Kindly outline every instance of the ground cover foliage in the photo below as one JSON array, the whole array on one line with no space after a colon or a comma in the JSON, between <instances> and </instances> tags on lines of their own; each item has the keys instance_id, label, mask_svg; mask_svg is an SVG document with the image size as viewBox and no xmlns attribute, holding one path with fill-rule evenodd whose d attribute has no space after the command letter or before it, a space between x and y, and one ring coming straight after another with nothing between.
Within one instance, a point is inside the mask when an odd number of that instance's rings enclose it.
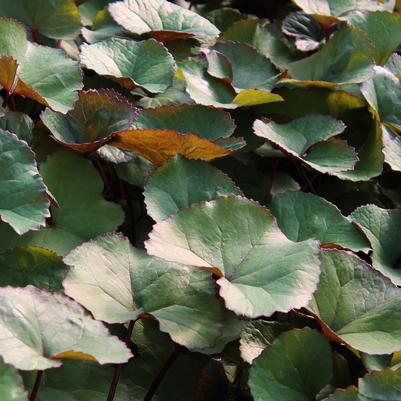
<instances>
[{"instance_id":1,"label":"ground cover foliage","mask_svg":"<svg viewBox=\"0 0 401 401\"><path fill-rule=\"evenodd\" d=\"M401 83L401 2L393 0L193 1L141 0L0 0L0 79L2 102L0 115L0 401L387 401L401 400Z\"/></svg>"}]
</instances>

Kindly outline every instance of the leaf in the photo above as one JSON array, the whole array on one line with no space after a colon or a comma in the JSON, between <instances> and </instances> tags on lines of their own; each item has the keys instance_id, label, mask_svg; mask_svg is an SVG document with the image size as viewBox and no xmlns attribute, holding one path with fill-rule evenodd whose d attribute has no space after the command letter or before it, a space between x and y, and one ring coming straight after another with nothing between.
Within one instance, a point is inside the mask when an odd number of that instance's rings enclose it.
<instances>
[{"instance_id":1,"label":"leaf","mask_svg":"<svg viewBox=\"0 0 401 401\"><path fill-rule=\"evenodd\" d=\"M150 314L159 321L161 331L168 333L174 341L194 351L213 346L222 329L221 323L223 308L216 298L213 283L208 272L165 262L159 259L150 257L129 245L129 240L117 235L109 235L98 238L75 249L65 258L65 262L73 267L64 282L66 293L86 307L98 319L111 323L122 322L139 318L145 314Z\"/></svg>"},{"instance_id":2,"label":"leaf","mask_svg":"<svg viewBox=\"0 0 401 401\"><path fill-rule=\"evenodd\" d=\"M0 7L0 15L16 19L21 21L30 27L33 32L38 32L43 35L55 39L74 39L80 34L80 17L78 9L73 0L16 0L12 2L1 2Z\"/></svg>"},{"instance_id":3,"label":"leaf","mask_svg":"<svg viewBox=\"0 0 401 401\"><path fill-rule=\"evenodd\" d=\"M86 241L102 233L116 230L125 218L120 206L104 200L102 196L103 186L102 180L90 161L69 150L60 150L48 158L41 168L41 173L49 189L58 201L60 208L51 207L53 223L37 232L25 234L23 237L11 236L9 232L4 233L4 228L0 227L1 237L0 249L6 249L16 246L37 246L55 251L59 255L65 255L73 248Z\"/></svg>"},{"instance_id":4,"label":"leaf","mask_svg":"<svg viewBox=\"0 0 401 401\"><path fill-rule=\"evenodd\" d=\"M318 287L310 304L309 308L318 318L328 336L332 339L343 342L360 351L372 354L389 354L401 348L401 329L400 310L401 290L395 286L392 282L373 269L366 263L353 254L348 252L335 250L323 250L321 254L322 260L322 270Z\"/></svg>"},{"instance_id":5,"label":"leaf","mask_svg":"<svg viewBox=\"0 0 401 401\"><path fill-rule=\"evenodd\" d=\"M30 98L53 109L64 113L71 109L77 98L76 91L83 87L81 73L78 64L66 56L64 52L58 49L33 44L27 41L27 37L23 25L13 20L0 18L0 83L9 95L18 95Z\"/></svg>"},{"instance_id":6,"label":"leaf","mask_svg":"<svg viewBox=\"0 0 401 401\"><path fill-rule=\"evenodd\" d=\"M45 220L49 215L49 202L46 196L47 189L43 182L42 178L39 174L33 152L25 142L18 139L16 135L0 129L0 145L1 149L0 162L0 214L1 220L7 223L19 234L23 234L31 230L36 230L45 224Z\"/></svg>"},{"instance_id":7,"label":"leaf","mask_svg":"<svg viewBox=\"0 0 401 401\"><path fill-rule=\"evenodd\" d=\"M41 248L29 246L24 248L15 248L0 255L0 287L4 287L8 285L19 287L23 287L30 284L36 287L51 291L62 292L62 282L67 271L65 265L60 257L51 251Z\"/></svg>"},{"instance_id":8,"label":"leaf","mask_svg":"<svg viewBox=\"0 0 401 401\"><path fill-rule=\"evenodd\" d=\"M344 142L331 137L341 134L345 129L345 125L340 121L329 116L317 115L311 115L302 117L285 124L278 124L272 121L266 122L257 119L254 123L253 128L256 135L266 139L285 153L291 157L301 161L319 172L336 175L337 172L354 169L353 168L358 159L353 149Z\"/></svg>"},{"instance_id":9,"label":"leaf","mask_svg":"<svg viewBox=\"0 0 401 401\"><path fill-rule=\"evenodd\" d=\"M104 75L116 78L120 84L130 90L138 86L143 88L153 93L160 93L167 89L172 83L175 72L175 63L173 58L166 48L160 43L153 39L145 40L137 42L130 40L116 38L112 38L101 42L89 45L84 43L81 47L80 61L85 67L93 70L100 75Z\"/></svg>"},{"instance_id":10,"label":"leaf","mask_svg":"<svg viewBox=\"0 0 401 401\"><path fill-rule=\"evenodd\" d=\"M232 102L241 106L253 106L258 105L275 102L281 102L285 100L279 95L266 90L258 89L245 89L238 93L235 97Z\"/></svg>"},{"instance_id":11,"label":"leaf","mask_svg":"<svg viewBox=\"0 0 401 401\"><path fill-rule=\"evenodd\" d=\"M219 30L224 31L234 24L234 23L248 18L248 15L242 13L237 9L226 7L221 8L217 9L211 11L206 14L206 18L216 26Z\"/></svg>"},{"instance_id":12,"label":"leaf","mask_svg":"<svg viewBox=\"0 0 401 401\"><path fill-rule=\"evenodd\" d=\"M23 387L22 381L17 372L14 368L1 362L0 363L0 397L5 400L10 401L27 401L27 395Z\"/></svg>"},{"instance_id":13,"label":"leaf","mask_svg":"<svg viewBox=\"0 0 401 401\"><path fill-rule=\"evenodd\" d=\"M262 353L264 349L268 348L274 340L277 337L282 333L290 328L290 325L280 323L261 320L255 320L247 323L241 333L240 344L240 350L242 359L250 364Z\"/></svg>"},{"instance_id":14,"label":"leaf","mask_svg":"<svg viewBox=\"0 0 401 401\"><path fill-rule=\"evenodd\" d=\"M238 105L232 104L232 102L236 95L234 89L223 81L210 75L207 71L204 65L200 62L191 59L179 65L186 82L186 91L195 102L202 105L206 105L230 109L238 107Z\"/></svg>"},{"instance_id":15,"label":"leaf","mask_svg":"<svg viewBox=\"0 0 401 401\"><path fill-rule=\"evenodd\" d=\"M399 79L388 70L381 67L375 67L375 74L373 78L366 82L361 87L361 91L371 107L376 112L383 123L401 132L401 117L399 112L399 108L401 105L401 84Z\"/></svg>"},{"instance_id":16,"label":"leaf","mask_svg":"<svg viewBox=\"0 0 401 401\"><path fill-rule=\"evenodd\" d=\"M0 129L11 132L18 136L18 138L23 140L29 144L32 142L32 132L34 124L32 120L28 115L18 111L2 110L0 108Z\"/></svg>"},{"instance_id":17,"label":"leaf","mask_svg":"<svg viewBox=\"0 0 401 401\"><path fill-rule=\"evenodd\" d=\"M401 151L401 140L399 136L389 128L383 125L381 126L383 138L383 142L384 148L383 146L384 159L386 163L390 166L392 170L397 171L401 171L401 157L400 159Z\"/></svg>"},{"instance_id":18,"label":"leaf","mask_svg":"<svg viewBox=\"0 0 401 401\"><path fill-rule=\"evenodd\" d=\"M137 186L144 187L145 184L155 171L156 167L154 164L139 156L134 155L134 159L126 163L120 163L115 166L115 169L119 178L127 182L132 185ZM110 147L117 150L119 148Z\"/></svg>"},{"instance_id":19,"label":"leaf","mask_svg":"<svg viewBox=\"0 0 401 401\"><path fill-rule=\"evenodd\" d=\"M135 123L135 127L139 129L154 129L165 130L163 129L174 130L183 133L191 133L209 140L214 140L223 137L228 137L233 134L236 126L229 113L223 111L212 107L208 107L200 105L186 105L176 105L164 106L141 111Z\"/></svg>"},{"instance_id":20,"label":"leaf","mask_svg":"<svg viewBox=\"0 0 401 401\"><path fill-rule=\"evenodd\" d=\"M401 16L393 13L376 11L378 12L354 12L347 20L350 24L357 27L367 33L374 46L374 58L377 64L384 65L394 50L396 50L401 41Z\"/></svg>"},{"instance_id":21,"label":"leaf","mask_svg":"<svg viewBox=\"0 0 401 401\"><path fill-rule=\"evenodd\" d=\"M366 251L370 249L370 244L361 232L351 221L342 215L340 211L336 206L324 199L310 193L296 192L287 192L276 195L273 199L271 205L271 209L277 220L279 227L290 240L298 242L311 238L319 240L323 246L331 247L336 245L356 251Z\"/></svg>"},{"instance_id":22,"label":"leaf","mask_svg":"<svg viewBox=\"0 0 401 401\"><path fill-rule=\"evenodd\" d=\"M317 2L313 0L292 0L307 13L325 16L339 16L353 10L358 9L373 11L390 9L391 12L394 7L391 1L387 0L382 1L370 0L320 0Z\"/></svg>"},{"instance_id":23,"label":"leaf","mask_svg":"<svg viewBox=\"0 0 401 401\"><path fill-rule=\"evenodd\" d=\"M128 31L138 35L148 34L158 40L163 42L175 39L181 39L194 38L203 41L211 41L219 35L219 30L211 23L206 19L191 11L170 3L165 0L124 0L109 5L109 12L116 21Z\"/></svg>"},{"instance_id":24,"label":"leaf","mask_svg":"<svg viewBox=\"0 0 401 401\"><path fill-rule=\"evenodd\" d=\"M277 71L268 59L248 45L229 41L224 42L217 42L213 48L215 50L223 55L229 62L232 67L232 84L237 93L243 89L271 89L273 85L273 82L277 75Z\"/></svg>"},{"instance_id":25,"label":"leaf","mask_svg":"<svg viewBox=\"0 0 401 401\"><path fill-rule=\"evenodd\" d=\"M248 44L255 48L260 53L269 59L277 67L281 69L286 69L288 64L298 58L296 54L293 53L285 43L285 38L278 23L270 23L266 20L254 19L247 19L236 22L221 35L220 39L226 41L230 40Z\"/></svg>"},{"instance_id":26,"label":"leaf","mask_svg":"<svg viewBox=\"0 0 401 401\"><path fill-rule=\"evenodd\" d=\"M295 38L295 44L297 48L302 51L310 51L315 50L320 47L325 38L324 32L320 24L312 17L300 11L298 11L287 15L283 22L282 27L283 32L287 35Z\"/></svg>"},{"instance_id":27,"label":"leaf","mask_svg":"<svg viewBox=\"0 0 401 401\"><path fill-rule=\"evenodd\" d=\"M399 268L401 252L401 239L397 234L401 227L401 211L396 209L390 210L382 209L374 205L365 205L356 209L350 216L353 221L361 228L372 245L373 253L372 257L373 267L389 278L397 285L401 285L401 272Z\"/></svg>"},{"instance_id":28,"label":"leaf","mask_svg":"<svg viewBox=\"0 0 401 401\"><path fill-rule=\"evenodd\" d=\"M263 315L268 316L277 311L285 311L305 305L314 290L318 280L319 270L317 243L311 240L300 243L294 243L286 238L278 228L272 215L264 208L253 202L241 197L228 197L195 205L155 225L146 244L147 253L170 261L204 268L211 271L220 277L217 282L220 288L220 294L225 301L226 307L237 314L253 318Z\"/></svg>"},{"instance_id":29,"label":"leaf","mask_svg":"<svg viewBox=\"0 0 401 401\"><path fill-rule=\"evenodd\" d=\"M145 202L149 216L156 221L162 220L195 203L203 201L213 200L223 196L234 195L241 195L242 193L229 178L220 171L214 168L206 163L198 161L190 161L178 156L177 156L158 169L145 186L144 190Z\"/></svg>"},{"instance_id":30,"label":"leaf","mask_svg":"<svg viewBox=\"0 0 401 401\"><path fill-rule=\"evenodd\" d=\"M231 154L231 150L222 147L213 142L209 141L191 133L183 134L173 130L163 129L136 129L132 130L122 131L118 133L110 144L119 148L128 150L133 152L157 165L162 165L172 157L177 155L181 155L189 159L198 159L208 161Z\"/></svg>"},{"instance_id":31,"label":"leaf","mask_svg":"<svg viewBox=\"0 0 401 401\"><path fill-rule=\"evenodd\" d=\"M71 357L78 357L83 354L101 364L108 363L124 363L132 357L131 353L125 345L115 337L111 336L103 324L92 319L80 305L60 294L55 294L29 286L24 288L0 287L0 339L0 354L6 362L21 370L41 370L61 366L60 360L66 352Z\"/></svg>"},{"instance_id":32,"label":"leaf","mask_svg":"<svg viewBox=\"0 0 401 401\"><path fill-rule=\"evenodd\" d=\"M350 28L344 28L337 32L327 43L323 48L307 58L289 64L288 69L292 79L287 81L295 85L306 86L315 86L330 87L360 83L369 79L373 74L372 48L368 40L364 34L358 30Z\"/></svg>"},{"instance_id":33,"label":"leaf","mask_svg":"<svg viewBox=\"0 0 401 401\"><path fill-rule=\"evenodd\" d=\"M395 370L389 368L378 371L366 375L358 380L359 388L350 387L345 390L337 390L332 396L328 398L328 401L372 401L376 400L385 401L392 401L399 400L401 396L401 369Z\"/></svg>"},{"instance_id":34,"label":"leaf","mask_svg":"<svg viewBox=\"0 0 401 401\"><path fill-rule=\"evenodd\" d=\"M41 114L41 119L46 126L50 131L57 142L80 153L90 153L96 150L113 137L113 134L118 131L131 128L137 115L136 109L124 98L116 92L112 90L90 90L79 92L79 97L72 110L65 114L54 112L48 109Z\"/></svg>"},{"instance_id":35,"label":"leaf","mask_svg":"<svg viewBox=\"0 0 401 401\"><path fill-rule=\"evenodd\" d=\"M318 393L331 382L333 374L332 367L332 358L329 344L322 334L309 328L291 330L281 335L255 360L250 370L249 385L252 394L255 400L265 400L278 401L284 398L288 401L315 400Z\"/></svg>"}]
</instances>

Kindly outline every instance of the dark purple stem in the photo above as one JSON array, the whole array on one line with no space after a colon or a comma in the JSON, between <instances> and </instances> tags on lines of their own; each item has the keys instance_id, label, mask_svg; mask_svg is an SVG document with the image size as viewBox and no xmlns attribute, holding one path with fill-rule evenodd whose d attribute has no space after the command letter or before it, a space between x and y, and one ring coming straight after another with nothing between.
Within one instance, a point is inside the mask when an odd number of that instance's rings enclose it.
<instances>
[{"instance_id":1,"label":"dark purple stem","mask_svg":"<svg viewBox=\"0 0 401 401\"><path fill-rule=\"evenodd\" d=\"M40 387L43 374L43 371L41 370L40 369L37 373L34 385L30 395L29 401L35 401Z\"/></svg>"}]
</instances>

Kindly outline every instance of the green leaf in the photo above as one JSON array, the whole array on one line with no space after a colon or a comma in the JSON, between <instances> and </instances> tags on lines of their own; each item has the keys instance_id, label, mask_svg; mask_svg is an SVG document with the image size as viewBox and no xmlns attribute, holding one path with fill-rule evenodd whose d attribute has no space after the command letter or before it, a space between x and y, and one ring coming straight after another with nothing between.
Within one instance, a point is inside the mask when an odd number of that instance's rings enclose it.
<instances>
[{"instance_id":1,"label":"green leaf","mask_svg":"<svg viewBox=\"0 0 401 401\"><path fill-rule=\"evenodd\" d=\"M317 86L330 87L360 83L369 79L373 74L372 48L365 34L353 28L344 28L337 32L327 43L322 49L310 56L301 60L293 62L287 68L293 80L286 80L294 85L307 86Z\"/></svg>"},{"instance_id":2,"label":"green leaf","mask_svg":"<svg viewBox=\"0 0 401 401\"><path fill-rule=\"evenodd\" d=\"M13 236L0 227L1 235L0 249L6 249L16 246L38 246L52 250L61 255L65 255L73 248L99 234L115 230L124 221L124 215L121 207L111 202L105 201L102 196L103 186L102 180L90 161L69 150L60 150L48 158L41 168L41 173L49 189L58 201L61 208L51 207L53 223L37 232L29 233L21 237Z\"/></svg>"},{"instance_id":3,"label":"green leaf","mask_svg":"<svg viewBox=\"0 0 401 401\"><path fill-rule=\"evenodd\" d=\"M287 324L262 320L255 320L247 323L241 332L240 345L241 358L246 362L252 364L253 362L263 351L265 349L271 345L275 338L285 331L287 331L291 326Z\"/></svg>"},{"instance_id":4,"label":"green leaf","mask_svg":"<svg viewBox=\"0 0 401 401\"><path fill-rule=\"evenodd\" d=\"M81 306L63 295L51 293L31 286L22 288L0 287L0 339L0 354L6 362L21 370L41 370L61 366L60 359L86 359L95 360L101 364L110 363L125 363L132 357L131 353L125 345L115 337L111 336L103 324L94 320L85 311Z\"/></svg>"},{"instance_id":5,"label":"green leaf","mask_svg":"<svg viewBox=\"0 0 401 401\"><path fill-rule=\"evenodd\" d=\"M250 89L254 88L263 89L271 89L274 80L277 75L277 71L268 59L248 45L229 41L224 42L217 42L213 49L222 54L229 62L232 68L232 84L237 93L243 89Z\"/></svg>"},{"instance_id":6,"label":"green leaf","mask_svg":"<svg viewBox=\"0 0 401 401\"><path fill-rule=\"evenodd\" d=\"M14 368L1 362L0 363L0 396L3 400L12 401L27 401L27 395L23 387L22 381L17 372Z\"/></svg>"},{"instance_id":7,"label":"green leaf","mask_svg":"<svg viewBox=\"0 0 401 401\"><path fill-rule=\"evenodd\" d=\"M318 393L331 382L333 374L331 349L329 344L322 334L309 328L291 330L281 335L255 360L250 370L249 385L252 394L255 400L288 401L310 401L315 400Z\"/></svg>"},{"instance_id":8,"label":"green leaf","mask_svg":"<svg viewBox=\"0 0 401 401\"><path fill-rule=\"evenodd\" d=\"M166 48L160 43L153 39L136 42L131 40L116 38L112 38L101 42L90 45L84 43L81 47L80 61L87 68L94 70L98 75L104 75L116 78L120 84L130 90L138 86L143 88L153 93L159 93L165 91L172 83L175 72L175 63L173 58Z\"/></svg>"},{"instance_id":9,"label":"green leaf","mask_svg":"<svg viewBox=\"0 0 401 401\"><path fill-rule=\"evenodd\" d=\"M136 186L143 187L150 177L152 176L156 169L156 166L152 163L141 157L135 155L133 160L125 163L120 163L115 166L116 171L120 179L125 181L132 185ZM117 150L119 148L110 147Z\"/></svg>"},{"instance_id":10,"label":"green leaf","mask_svg":"<svg viewBox=\"0 0 401 401\"><path fill-rule=\"evenodd\" d=\"M229 113L223 111L212 107L208 107L200 105L189 105L178 105L164 106L141 111L135 123L135 127L141 129L151 128L152 129L168 129L177 131L183 133L191 133L206 139L213 140L223 137L228 137L233 134L236 126Z\"/></svg>"},{"instance_id":11,"label":"green leaf","mask_svg":"<svg viewBox=\"0 0 401 401\"><path fill-rule=\"evenodd\" d=\"M268 316L277 311L285 312L293 308L304 306L313 292L317 283L319 272L318 249L317 243L312 240L296 243L288 240L277 227L274 219L268 210L249 200L239 197L228 197L195 205L155 225L146 244L149 254L171 261L199 267L212 271L220 277L216 282L220 287L220 294L225 301L226 307L239 315L255 318L262 315Z\"/></svg>"},{"instance_id":12,"label":"green leaf","mask_svg":"<svg viewBox=\"0 0 401 401\"><path fill-rule=\"evenodd\" d=\"M80 34L80 16L77 6L73 0L17 0L10 2L1 2L0 7L0 15L16 19L28 25L30 29L50 38L57 39L74 39Z\"/></svg>"},{"instance_id":13,"label":"green leaf","mask_svg":"<svg viewBox=\"0 0 401 401\"><path fill-rule=\"evenodd\" d=\"M295 39L295 46L302 51L310 51L315 50L320 47L325 38L324 32L320 24L312 17L302 12L298 11L287 15L282 24L282 29L285 34Z\"/></svg>"},{"instance_id":14,"label":"green leaf","mask_svg":"<svg viewBox=\"0 0 401 401\"><path fill-rule=\"evenodd\" d=\"M370 244L361 232L351 221L342 215L340 211L336 206L324 199L310 193L296 192L288 192L279 194L273 198L271 205L271 209L277 220L279 227L290 240L298 242L311 238L317 239L325 246L331 246L336 245L356 251L362 250L365 251L369 250Z\"/></svg>"},{"instance_id":15,"label":"green leaf","mask_svg":"<svg viewBox=\"0 0 401 401\"><path fill-rule=\"evenodd\" d=\"M401 16L399 15L388 12L358 12L352 13L350 17L347 20L350 24L357 27L367 33L374 46L374 51L373 55L377 64L384 65L394 50L396 50L401 41Z\"/></svg>"},{"instance_id":16,"label":"green leaf","mask_svg":"<svg viewBox=\"0 0 401 401\"><path fill-rule=\"evenodd\" d=\"M372 257L373 267L389 278L397 285L401 285L401 272L399 268L401 261L401 239L397 234L401 228L401 210L390 210L382 209L374 205L365 205L356 209L350 216L352 219L362 230L371 243L373 251Z\"/></svg>"},{"instance_id":17,"label":"green leaf","mask_svg":"<svg viewBox=\"0 0 401 401\"><path fill-rule=\"evenodd\" d=\"M227 7L216 9L209 12L205 15L207 19L215 25L219 30L224 31L237 22L248 18L248 15L240 12L239 10Z\"/></svg>"},{"instance_id":18,"label":"green leaf","mask_svg":"<svg viewBox=\"0 0 401 401\"><path fill-rule=\"evenodd\" d=\"M71 109L77 97L76 91L82 88L82 81L81 72L77 63L67 57L62 50L41 46L28 42L23 25L13 20L0 18L0 83L9 95L19 95L28 97L55 110L64 113Z\"/></svg>"},{"instance_id":19,"label":"green leaf","mask_svg":"<svg viewBox=\"0 0 401 401\"><path fill-rule=\"evenodd\" d=\"M136 109L124 98L116 92L112 90L91 90L79 92L79 97L72 110L65 114L54 112L48 109L41 114L41 119L52 134L56 141L80 153L90 153L96 150L109 140L115 132L122 130L131 128L137 115Z\"/></svg>"},{"instance_id":20,"label":"green leaf","mask_svg":"<svg viewBox=\"0 0 401 401\"><path fill-rule=\"evenodd\" d=\"M309 308L317 316L328 336L332 339L343 342L358 350L371 354L388 354L401 349L401 290L388 279L373 269L366 263L353 254L344 251L330 250L325 250L321 252L322 264L322 270L319 284Z\"/></svg>"},{"instance_id":21,"label":"green leaf","mask_svg":"<svg viewBox=\"0 0 401 401\"><path fill-rule=\"evenodd\" d=\"M118 235L106 235L78 247L65 258L65 262L73 267L64 282L66 293L86 307L98 319L111 323L133 320L146 314L150 314L159 321L161 331L168 333L174 341L189 349L201 351L205 348L212 347L221 333L223 306L216 298L214 286L209 273L199 269L168 263L156 258L150 257L130 245L129 241Z\"/></svg>"},{"instance_id":22,"label":"green leaf","mask_svg":"<svg viewBox=\"0 0 401 401\"><path fill-rule=\"evenodd\" d=\"M177 156L158 169L147 183L144 189L145 202L149 216L156 221L160 221L197 202L213 200L223 196L234 195L241 195L242 193L228 177L218 170L206 163L198 161L190 161L178 156Z\"/></svg>"},{"instance_id":23,"label":"green leaf","mask_svg":"<svg viewBox=\"0 0 401 401\"><path fill-rule=\"evenodd\" d=\"M18 138L23 140L29 144L32 142L32 132L34 124L32 120L29 115L17 111L3 110L0 109L0 129L11 132L18 136Z\"/></svg>"},{"instance_id":24,"label":"green leaf","mask_svg":"<svg viewBox=\"0 0 401 401\"><path fill-rule=\"evenodd\" d=\"M400 79L384 68L380 67L375 67L375 74L373 78L366 82L361 87L361 91L373 110L378 114L380 121L401 132L401 116L398 109L401 107L401 86Z\"/></svg>"},{"instance_id":25,"label":"green leaf","mask_svg":"<svg viewBox=\"0 0 401 401\"><path fill-rule=\"evenodd\" d=\"M240 106L252 106L276 102L281 102L285 100L279 95L266 90L258 89L245 89L238 93L233 100L233 104L237 104Z\"/></svg>"},{"instance_id":26,"label":"green leaf","mask_svg":"<svg viewBox=\"0 0 401 401\"><path fill-rule=\"evenodd\" d=\"M338 16L357 9L372 11L389 9L389 11L393 11L394 3L390 0L379 1L363 0L321 0L317 1L313 0L294 0L292 1L309 14L315 14L325 16Z\"/></svg>"},{"instance_id":27,"label":"green leaf","mask_svg":"<svg viewBox=\"0 0 401 401\"><path fill-rule=\"evenodd\" d=\"M382 133L383 137L383 147L384 159L386 163L390 166L392 170L397 171L401 171L401 138L393 131L389 128L381 124Z\"/></svg>"},{"instance_id":28,"label":"green leaf","mask_svg":"<svg viewBox=\"0 0 401 401\"><path fill-rule=\"evenodd\" d=\"M336 175L337 172L353 169L358 159L352 147L348 146L346 142L337 139L333 137L342 133L345 129L345 125L340 121L328 116L310 115L296 119L284 124L278 124L272 121L264 122L261 120L256 120L253 126L254 131L256 135L266 139L281 150L290 157L295 158L303 162L314 169L320 172Z\"/></svg>"},{"instance_id":29,"label":"green leaf","mask_svg":"<svg viewBox=\"0 0 401 401\"><path fill-rule=\"evenodd\" d=\"M223 81L208 74L205 66L200 62L190 59L180 65L180 69L186 81L186 90L192 100L199 104L231 109L239 106L231 103L236 95L236 94L233 88L229 86Z\"/></svg>"},{"instance_id":30,"label":"green leaf","mask_svg":"<svg viewBox=\"0 0 401 401\"><path fill-rule=\"evenodd\" d=\"M29 246L24 248L15 248L0 255L0 288L9 285L19 287L23 287L30 284L43 289L60 292L62 291L62 282L67 271L65 265L60 257L51 251L41 248Z\"/></svg>"},{"instance_id":31,"label":"green leaf","mask_svg":"<svg viewBox=\"0 0 401 401\"><path fill-rule=\"evenodd\" d=\"M220 32L211 22L192 11L188 10L164 0L124 0L109 5L109 12L116 21L128 31L138 35L147 34L160 41L169 41L175 39L179 39L195 38L201 41L210 41L216 38Z\"/></svg>"},{"instance_id":32,"label":"green leaf","mask_svg":"<svg viewBox=\"0 0 401 401\"><path fill-rule=\"evenodd\" d=\"M0 145L1 149L0 162L0 214L1 220L7 223L19 234L23 234L31 230L36 230L45 224L45 220L49 215L49 202L46 195L47 189L43 182L42 178L39 174L33 152L25 142L18 139L16 135L0 129Z\"/></svg>"},{"instance_id":33,"label":"green leaf","mask_svg":"<svg viewBox=\"0 0 401 401\"><path fill-rule=\"evenodd\" d=\"M280 28L280 25L277 20L275 23L270 23L266 20L254 19L244 19L234 24L223 33L219 39L227 41L229 40L247 44L252 46L260 53L271 60L272 63L277 67L284 70L287 69L288 64L298 58L296 54L293 54L285 42L285 38Z\"/></svg>"},{"instance_id":34,"label":"green leaf","mask_svg":"<svg viewBox=\"0 0 401 401\"><path fill-rule=\"evenodd\" d=\"M337 390L334 395L328 398L328 401L398 401L401 397L401 369L395 370L389 368L383 370L371 373L358 380L359 388L350 387L345 390Z\"/></svg>"}]
</instances>

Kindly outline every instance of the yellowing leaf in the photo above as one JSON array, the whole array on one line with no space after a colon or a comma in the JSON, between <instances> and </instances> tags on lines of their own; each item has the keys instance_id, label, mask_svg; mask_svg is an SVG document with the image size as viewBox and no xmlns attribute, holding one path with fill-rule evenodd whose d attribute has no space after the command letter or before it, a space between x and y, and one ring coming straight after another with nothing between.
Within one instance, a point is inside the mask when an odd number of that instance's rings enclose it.
<instances>
[{"instance_id":1,"label":"yellowing leaf","mask_svg":"<svg viewBox=\"0 0 401 401\"><path fill-rule=\"evenodd\" d=\"M163 164L172 157L176 155L180 155L190 159L195 159L207 161L226 156L234 152L193 134L183 134L173 130L139 129L137 130L129 130L119 132L110 144L119 148L131 151L147 159L153 163L159 165Z\"/></svg>"}]
</instances>

